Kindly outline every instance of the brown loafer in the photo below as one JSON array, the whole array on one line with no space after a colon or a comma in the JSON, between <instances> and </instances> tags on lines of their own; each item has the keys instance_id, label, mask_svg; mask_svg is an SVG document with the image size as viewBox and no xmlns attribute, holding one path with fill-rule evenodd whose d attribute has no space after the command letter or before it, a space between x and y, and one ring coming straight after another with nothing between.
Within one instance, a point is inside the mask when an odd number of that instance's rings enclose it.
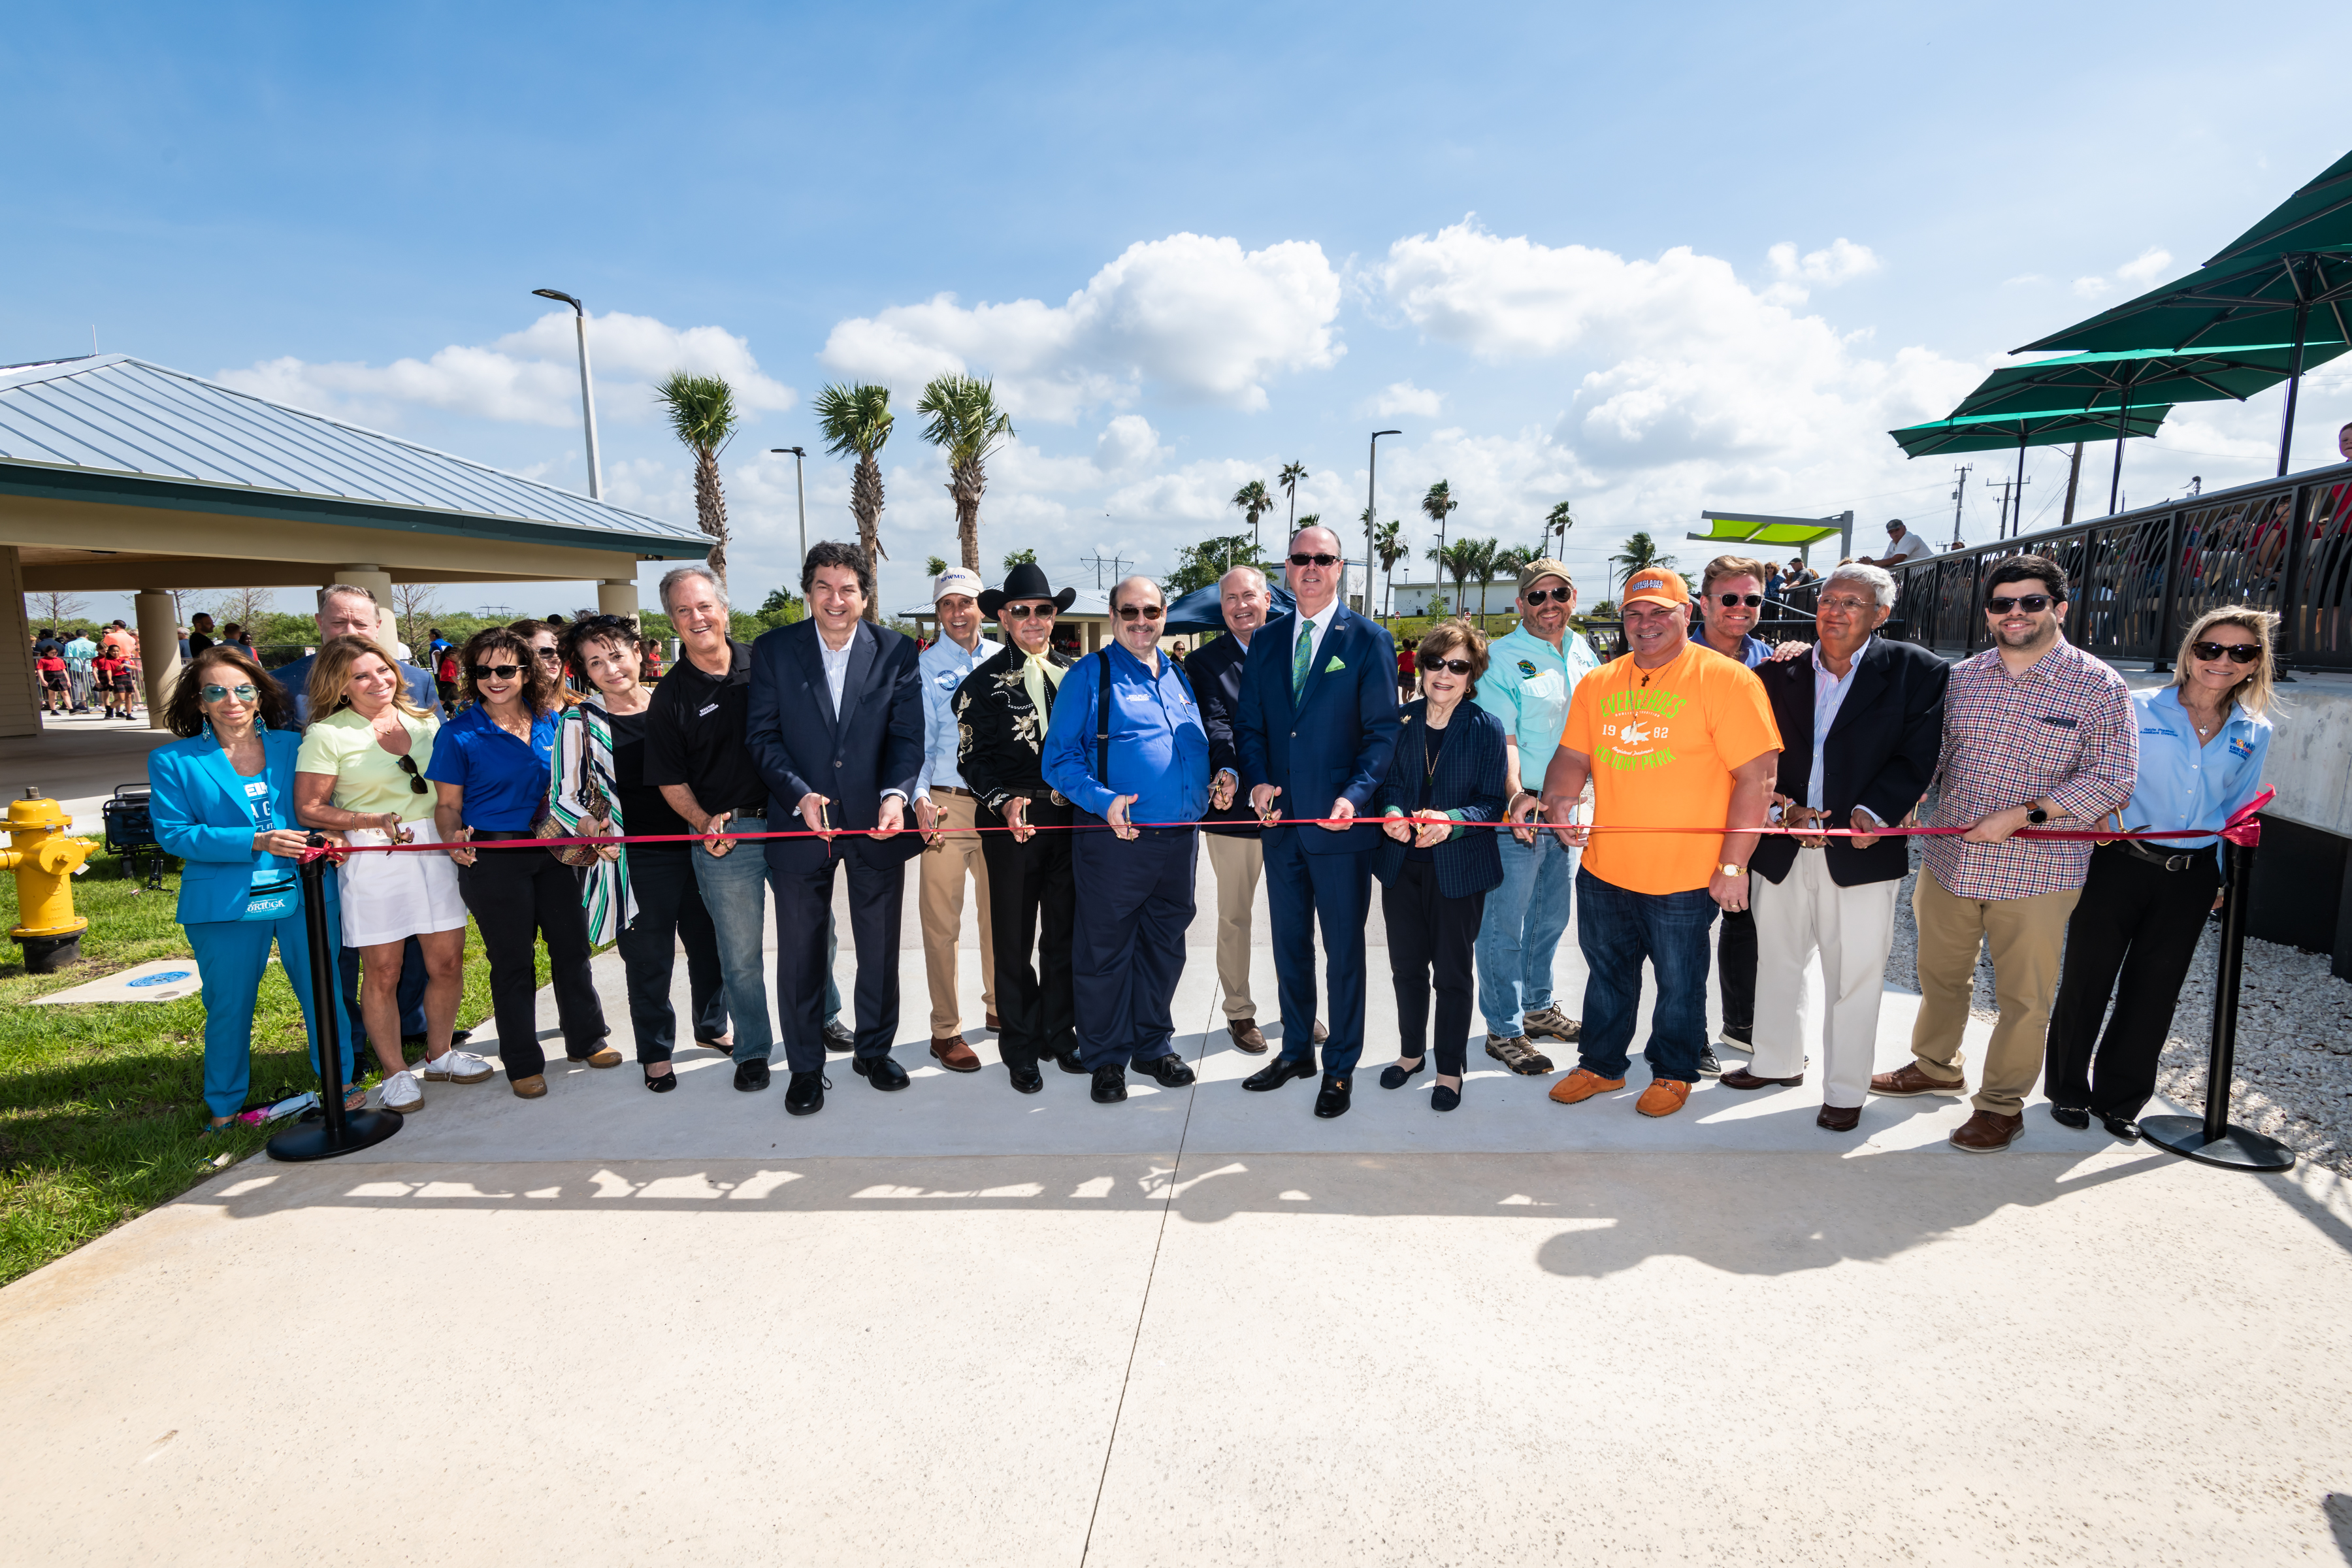
<instances>
[{"instance_id":1,"label":"brown loafer","mask_svg":"<svg viewBox=\"0 0 2352 1568\"><path fill-rule=\"evenodd\" d=\"M535 1074L512 1080L511 1089L516 1097L530 1100L544 1097L549 1092L543 1075Z\"/></svg>"},{"instance_id":2,"label":"brown loafer","mask_svg":"<svg viewBox=\"0 0 2352 1568\"><path fill-rule=\"evenodd\" d=\"M1268 1043L1254 1018L1229 1020L1228 1029L1236 1049L1246 1054L1257 1055L1266 1053Z\"/></svg>"},{"instance_id":3,"label":"brown loafer","mask_svg":"<svg viewBox=\"0 0 2352 1568\"><path fill-rule=\"evenodd\" d=\"M1314 1025L1312 1030L1312 1042L1318 1044L1324 1043L1328 1037L1328 1030L1324 1023L1318 1019Z\"/></svg>"},{"instance_id":4,"label":"brown loafer","mask_svg":"<svg viewBox=\"0 0 2352 1568\"><path fill-rule=\"evenodd\" d=\"M1788 1078L1768 1077L1754 1074L1743 1067L1729 1069L1721 1074L1717 1081L1725 1087L1738 1090L1749 1091L1775 1086L1800 1087L1805 1081L1802 1074Z\"/></svg>"},{"instance_id":5,"label":"brown loafer","mask_svg":"<svg viewBox=\"0 0 2352 1568\"><path fill-rule=\"evenodd\" d=\"M948 1070L961 1073L978 1072L983 1065L971 1049L961 1035L958 1034L950 1037L931 1039L929 1052Z\"/></svg>"},{"instance_id":6,"label":"brown loafer","mask_svg":"<svg viewBox=\"0 0 2352 1568\"><path fill-rule=\"evenodd\" d=\"M1824 1104L1817 1114L1816 1126L1824 1130L1842 1132L1853 1131L1857 1126L1861 1111L1861 1107L1844 1108L1833 1107Z\"/></svg>"},{"instance_id":7,"label":"brown loafer","mask_svg":"<svg viewBox=\"0 0 2352 1568\"><path fill-rule=\"evenodd\" d=\"M1960 1096L1965 1093L1965 1079L1946 1081L1930 1077L1914 1062L1894 1072L1874 1075L1870 1080L1870 1092L1882 1096L1901 1098L1931 1095Z\"/></svg>"},{"instance_id":8,"label":"brown loafer","mask_svg":"<svg viewBox=\"0 0 2352 1568\"><path fill-rule=\"evenodd\" d=\"M2021 1135L2023 1118L2021 1114L2007 1115L1979 1110L1974 1112L1968 1122L1950 1135L1949 1142L1954 1147L1969 1152L1991 1152L2004 1151Z\"/></svg>"},{"instance_id":9,"label":"brown loafer","mask_svg":"<svg viewBox=\"0 0 2352 1568\"><path fill-rule=\"evenodd\" d=\"M994 1010L988 1010L985 1015L985 1027L993 1032L1001 1032L1001 1026L999 1015Z\"/></svg>"},{"instance_id":10,"label":"brown loafer","mask_svg":"<svg viewBox=\"0 0 2352 1568\"><path fill-rule=\"evenodd\" d=\"M596 1068L611 1068L618 1066L622 1059L621 1054L614 1047L604 1046L585 1056L577 1056L567 1053L567 1059Z\"/></svg>"}]
</instances>

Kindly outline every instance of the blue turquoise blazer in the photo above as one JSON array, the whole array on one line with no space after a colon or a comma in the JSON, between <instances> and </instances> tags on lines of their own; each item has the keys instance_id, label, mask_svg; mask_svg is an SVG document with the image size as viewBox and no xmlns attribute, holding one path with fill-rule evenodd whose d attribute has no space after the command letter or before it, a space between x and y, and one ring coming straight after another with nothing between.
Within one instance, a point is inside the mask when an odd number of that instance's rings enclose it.
<instances>
[{"instance_id":1,"label":"blue turquoise blazer","mask_svg":"<svg viewBox=\"0 0 2352 1568\"><path fill-rule=\"evenodd\" d=\"M175 918L183 924L240 920L247 907L257 856L251 845L257 829L244 790L247 779L237 773L215 739L203 735L158 748L150 753L151 817L157 843L184 862ZM293 731L266 731L262 735L267 761L265 775L275 790L276 826L299 828L293 816L295 765L301 737Z\"/></svg>"}]
</instances>

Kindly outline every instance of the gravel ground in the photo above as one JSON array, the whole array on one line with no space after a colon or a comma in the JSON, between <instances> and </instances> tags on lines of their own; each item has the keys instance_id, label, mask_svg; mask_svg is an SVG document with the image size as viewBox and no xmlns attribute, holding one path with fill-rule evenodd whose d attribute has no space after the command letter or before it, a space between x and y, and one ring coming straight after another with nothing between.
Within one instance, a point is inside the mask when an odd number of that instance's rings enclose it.
<instances>
[{"instance_id":1,"label":"gravel ground","mask_svg":"<svg viewBox=\"0 0 2352 1568\"><path fill-rule=\"evenodd\" d=\"M2232 1121L2281 1141L2309 1160L2352 1175L2352 984L2332 975L2330 955L2249 939L2244 952L2232 1089ZM2210 921L2182 991L2159 1068L2159 1090L2194 1114L2205 1104L2212 992L2221 927ZM1916 864L1899 898L1887 978L1898 986L1916 991L1916 934L1909 903ZM1996 1019L1991 963L1980 954L1972 1006L1979 1019Z\"/></svg>"}]
</instances>

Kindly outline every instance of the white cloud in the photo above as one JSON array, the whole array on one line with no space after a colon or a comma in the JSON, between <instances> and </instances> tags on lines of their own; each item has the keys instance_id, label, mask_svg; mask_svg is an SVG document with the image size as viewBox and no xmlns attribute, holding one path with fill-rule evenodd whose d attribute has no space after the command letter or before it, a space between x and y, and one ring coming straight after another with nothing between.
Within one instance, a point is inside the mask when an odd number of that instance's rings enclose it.
<instances>
[{"instance_id":1,"label":"white cloud","mask_svg":"<svg viewBox=\"0 0 2352 1568\"><path fill-rule=\"evenodd\" d=\"M402 405L420 405L462 416L547 426L570 426L580 419L576 338L571 311L550 311L529 327L486 346L449 345L425 360L404 358L382 367L350 362L311 363L289 356L218 374L225 384L276 401L381 424L395 424ZM614 312L589 318L589 339L600 423L636 423L655 418L651 385L676 369L725 376L747 412L782 411L796 403L794 391L761 373L745 339L714 325L677 329L652 318Z\"/></svg>"},{"instance_id":2,"label":"white cloud","mask_svg":"<svg viewBox=\"0 0 2352 1568\"><path fill-rule=\"evenodd\" d=\"M1840 236L1826 248L1807 253L1800 258L1795 244L1785 242L1772 246L1767 254L1777 277L1785 281L1802 281L1832 288L1880 270L1880 262L1872 251Z\"/></svg>"},{"instance_id":3,"label":"white cloud","mask_svg":"<svg viewBox=\"0 0 2352 1568\"><path fill-rule=\"evenodd\" d=\"M956 372L992 376L1012 412L1052 422L1073 422L1090 407L1128 405L1150 384L1180 396L1255 411L1267 406L1266 381L1278 372L1330 367L1344 352L1332 329L1340 298L1339 278L1314 242L1287 241L1246 253L1235 239L1183 233L1132 245L1058 307L1034 299L963 307L952 293L841 321L833 330L820 357L835 371L883 381L908 395L936 374Z\"/></svg>"},{"instance_id":4,"label":"white cloud","mask_svg":"<svg viewBox=\"0 0 2352 1568\"><path fill-rule=\"evenodd\" d=\"M2079 277L2074 281L2073 291L2078 296L2084 299L2095 299L2108 291L2110 285L2105 278L2098 276Z\"/></svg>"},{"instance_id":5,"label":"white cloud","mask_svg":"<svg viewBox=\"0 0 2352 1568\"><path fill-rule=\"evenodd\" d=\"M1372 401L1371 411L1380 417L1409 416L1434 418L1441 415L1444 400L1444 394L1415 386L1409 379L1391 384Z\"/></svg>"},{"instance_id":6,"label":"white cloud","mask_svg":"<svg viewBox=\"0 0 2352 1568\"><path fill-rule=\"evenodd\" d=\"M2137 258L2116 268L2111 274L2080 277L2074 280L2073 291L2082 299L2095 300L2119 286L2143 291L2171 265L2172 258L2169 252L2160 247L2149 246Z\"/></svg>"}]
</instances>

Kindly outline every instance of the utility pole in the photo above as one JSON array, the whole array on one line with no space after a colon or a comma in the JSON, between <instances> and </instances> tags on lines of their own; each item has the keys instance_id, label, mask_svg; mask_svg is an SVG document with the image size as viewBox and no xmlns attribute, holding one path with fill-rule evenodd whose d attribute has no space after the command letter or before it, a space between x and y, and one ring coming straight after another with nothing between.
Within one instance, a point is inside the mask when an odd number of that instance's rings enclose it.
<instances>
[{"instance_id":1,"label":"utility pole","mask_svg":"<svg viewBox=\"0 0 2352 1568\"><path fill-rule=\"evenodd\" d=\"M1108 558L1101 556L1097 546L1097 554L1081 559L1081 564L1091 567L1096 573L1097 592L1104 591L1103 573L1107 568L1112 572L1114 583L1124 574L1124 567L1127 563L1122 553Z\"/></svg>"},{"instance_id":2,"label":"utility pole","mask_svg":"<svg viewBox=\"0 0 2352 1568\"><path fill-rule=\"evenodd\" d=\"M2070 466L2069 474L2061 528L2070 527L2074 514L2084 444L2079 441L2074 445Z\"/></svg>"},{"instance_id":3,"label":"utility pole","mask_svg":"<svg viewBox=\"0 0 2352 1568\"><path fill-rule=\"evenodd\" d=\"M1953 495L1956 503L1953 538L1949 548L1956 550L1966 548L1961 531L1961 523L1965 488L1972 465L1960 465L1956 467L1957 483Z\"/></svg>"},{"instance_id":4,"label":"utility pole","mask_svg":"<svg viewBox=\"0 0 2352 1568\"><path fill-rule=\"evenodd\" d=\"M2022 487L2032 481L2028 477L2021 479L2005 479L2000 481L2001 488L2000 515L1996 528L1996 538L2015 537L2021 533ZM2012 496L2015 503L2015 510L2011 510Z\"/></svg>"}]
</instances>

